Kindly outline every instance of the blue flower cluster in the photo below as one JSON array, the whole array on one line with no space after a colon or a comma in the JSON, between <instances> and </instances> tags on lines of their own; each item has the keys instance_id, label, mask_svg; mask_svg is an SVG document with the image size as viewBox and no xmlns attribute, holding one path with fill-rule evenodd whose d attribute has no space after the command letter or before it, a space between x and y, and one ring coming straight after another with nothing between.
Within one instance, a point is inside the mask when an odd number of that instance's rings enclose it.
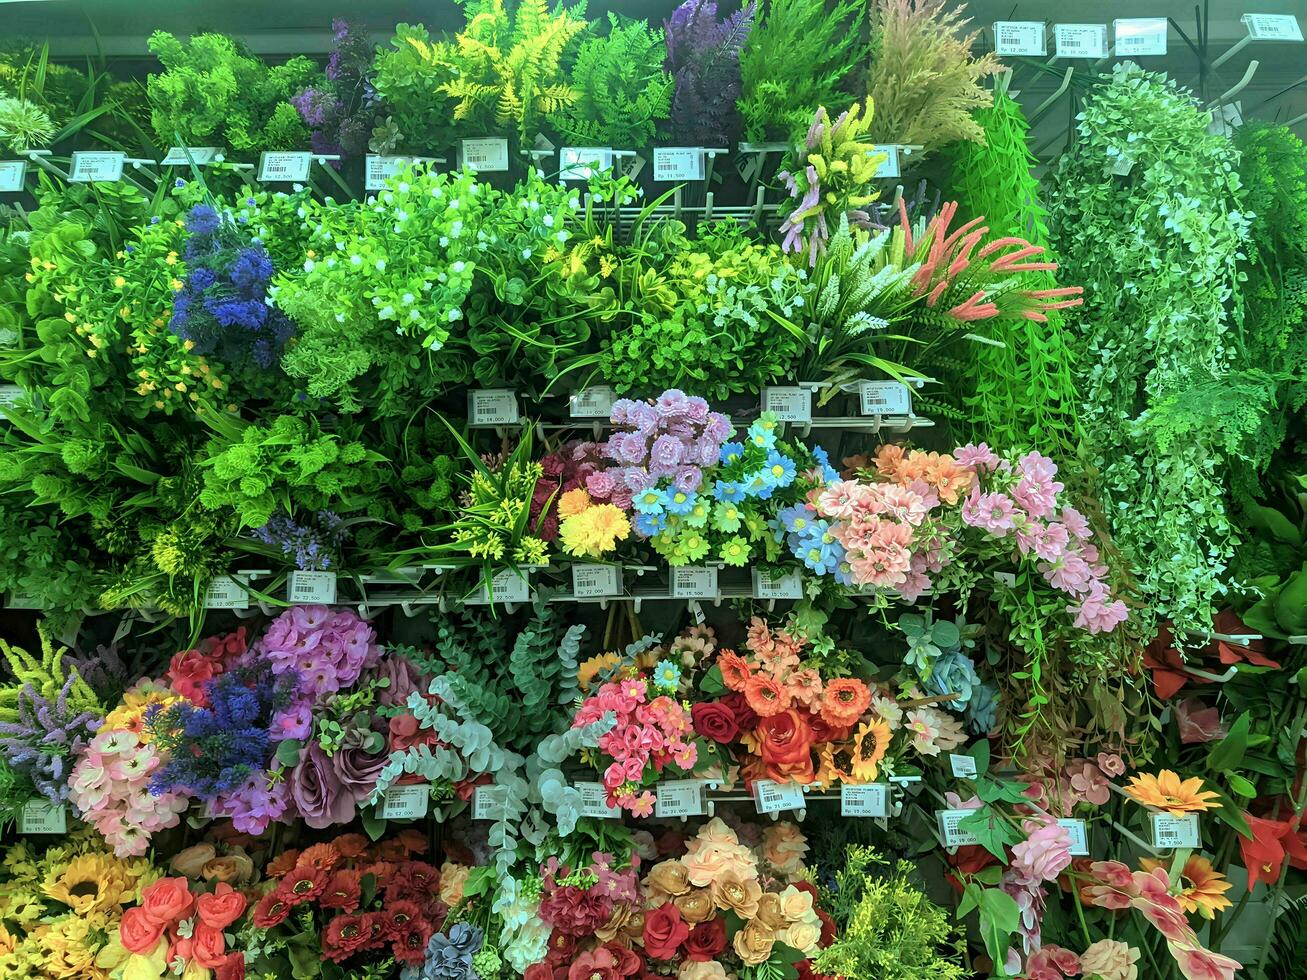
<instances>
[{"instance_id":1,"label":"blue flower cluster","mask_svg":"<svg viewBox=\"0 0 1307 980\"><path fill-rule=\"evenodd\" d=\"M191 341L198 353L215 356L232 370L264 371L278 362L284 347L294 331L292 321L268 303L267 287L275 271L272 261L261 246L241 242L232 225L226 224L212 207L200 203L189 212L186 225L188 237L183 254L189 270L175 299L169 327L183 341Z\"/></svg>"},{"instance_id":2,"label":"blue flower cluster","mask_svg":"<svg viewBox=\"0 0 1307 980\"><path fill-rule=\"evenodd\" d=\"M401 980L476 980L477 974L472 965L472 959L481 949L483 942L483 930L464 921L451 926L447 934L434 934L428 943L425 960L420 967L406 966L401 973Z\"/></svg>"},{"instance_id":3,"label":"blue flower cluster","mask_svg":"<svg viewBox=\"0 0 1307 980\"><path fill-rule=\"evenodd\" d=\"M729 478L715 481L713 493L716 500L729 503L740 503L747 499L770 500L775 490L790 487L798 476L795 461L777 451L777 422L769 413L753 423L748 429L745 442L729 442L723 445L720 454L720 463Z\"/></svg>"},{"instance_id":4,"label":"blue flower cluster","mask_svg":"<svg viewBox=\"0 0 1307 980\"><path fill-rule=\"evenodd\" d=\"M150 791L156 795L172 792L184 792L211 803L219 795L239 790L252 775L266 771L274 750L271 728L274 715L289 704L298 686L294 673L274 674L269 663L259 662L253 665L233 668L205 684L206 706L183 700L165 707L156 704L147 711L146 726L167 761L151 776Z\"/></svg>"},{"instance_id":5,"label":"blue flower cluster","mask_svg":"<svg viewBox=\"0 0 1307 980\"><path fill-rule=\"evenodd\" d=\"M279 549L283 556L293 557L297 569L304 571L324 571L332 569L339 561L339 551L350 533L340 517L331 511L319 510L310 521L302 525L284 511L274 514L265 525L252 531L253 535L263 543Z\"/></svg>"},{"instance_id":6,"label":"blue flower cluster","mask_svg":"<svg viewBox=\"0 0 1307 980\"><path fill-rule=\"evenodd\" d=\"M829 521L818 517L804 504L797 504L778 511L777 523L773 530L777 536L806 567L819 575L832 575L840 585L853 585L852 579L845 558L845 549L831 533Z\"/></svg>"}]
</instances>

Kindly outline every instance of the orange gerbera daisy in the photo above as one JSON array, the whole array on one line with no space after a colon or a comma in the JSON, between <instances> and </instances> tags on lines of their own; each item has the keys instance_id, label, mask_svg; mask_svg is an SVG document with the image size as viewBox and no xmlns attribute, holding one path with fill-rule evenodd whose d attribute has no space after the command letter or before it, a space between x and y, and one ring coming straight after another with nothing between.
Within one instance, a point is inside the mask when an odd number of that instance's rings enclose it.
<instances>
[{"instance_id":1,"label":"orange gerbera daisy","mask_svg":"<svg viewBox=\"0 0 1307 980\"><path fill-rule=\"evenodd\" d=\"M1181 817L1190 812L1200 812L1220 807L1217 794L1203 789L1204 784L1201 778L1195 777L1182 781L1178 774L1170 770L1162 770L1158 775L1142 774L1132 777L1131 782L1124 788L1124 792L1143 805L1166 811L1176 817Z\"/></svg>"},{"instance_id":2,"label":"orange gerbera daisy","mask_svg":"<svg viewBox=\"0 0 1307 980\"><path fill-rule=\"evenodd\" d=\"M827 682L820 705L820 716L830 725L840 727L853 725L870 705L871 693L867 685L857 678L841 678Z\"/></svg>"},{"instance_id":3,"label":"orange gerbera daisy","mask_svg":"<svg viewBox=\"0 0 1307 980\"><path fill-rule=\"evenodd\" d=\"M332 843L343 858L359 858L365 854L369 846L369 840L361 834L355 833L349 833L338 836Z\"/></svg>"},{"instance_id":4,"label":"orange gerbera daisy","mask_svg":"<svg viewBox=\"0 0 1307 980\"><path fill-rule=\"evenodd\" d=\"M738 692L744 691L747 683L751 678L752 672L747 662L731 650L724 650L719 653L717 662L720 670L723 682L728 689Z\"/></svg>"},{"instance_id":5,"label":"orange gerbera daisy","mask_svg":"<svg viewBox=\"0 0 1307 980\"><path fill-rule=\"evenodd\" d=\"M309 847L301 853L296 864L297 867L312 867L325 871L331 871L338 865L341 859L340 853L332 843L319 843Z\"/></svg>"},{"instance_id":6,"label":"orange gerbera daisy","mask_svg":"<svg viewBox=\"0 0 1307 980\"><path fill-rule=\"evenodd\" d=\"M874 781L878 775L880 762L884 759L892 736L889 724L882 718L873 718L863 723L853 736L851 777L853 782L864 783Z\"/></svg>"},{"instance_id":7,"label":"orange gerbera daisy","mask_svg":"<svg viewBox=\"0 0 1307 980\"><path fill-rule=\"evenodd\" d=\"M264 874L269 878L279 878L287 874L295 868L300 854L299 849L288 849L270 860Z\"/></svg>"},{"instance_id":8,"label":"orange gerbera daisy","mask_svg":"<svg viewBox=\"0 0 1307 980\"><path fill-rule=\"evenodd\" d=\"M783 685L770 676L759 674L749 678L744 688L746 700L752 710L761 717L768 717L779 714L789 708L792 699L789 693Z\"/></svg>"},{"instance_id":9,"label":"orange gerbera daisy","mask_svg":"<svg viewBox=\"0 0 1307 980\"><path fill-rule=\"evenodd\" d=\"M1206 919L1212 919L1216 911L1232 907L1232 902L1223 894L1233 886L1220 872L1215 871L1210 861L1198 854L1191 854L1180 873L1185 886L1176 896L1186 913L1198 912ZM1160 868L1169 869L1169 862L1150 858L1142 858L1140 863L1143 870L1150 871Z\"/></svg>"}]
</instances>

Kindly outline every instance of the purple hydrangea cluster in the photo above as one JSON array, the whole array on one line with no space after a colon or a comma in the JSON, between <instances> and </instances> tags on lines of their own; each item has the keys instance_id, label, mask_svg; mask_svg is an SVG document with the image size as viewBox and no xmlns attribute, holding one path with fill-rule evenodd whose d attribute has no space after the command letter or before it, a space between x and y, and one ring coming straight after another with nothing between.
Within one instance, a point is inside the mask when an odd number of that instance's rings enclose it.
<instances>
[{"instance_id":1,"label":"purple hydrangea cluster","mask_svg":"<svg viewBox=\"0 0 1307 980\"><path fill-rule=\"evenodd\" d=\"M300 524L284 511L273 515L265 525L253 530L253 535L260 541L279 550L283 556L293 557L297 569L305 571L323 571L333 569L339 562L339 552L349 533L341 517L328 510L320 510L306 524Z\"/></svg>"},{"instance_id":2,"label":"purple hydrangea cluster","mask_svg":"<svg viewBox=\"0 0 1307 980\"><path fill-rule=\"evenodd\" d=\"M294 606L272 622L259 644L259 651L270 662L275 673L298 673L302 697L315 700L353 685L364 669L377 663L382 651L372 626L349 609L333 610L324 605Z\"/></svg>"},{"instance_id":3,"label":"purple hydrangea cluster","mask_svg":"<svg viewBox=\"0 0 1307 980\"><path fill-rule=\"evenodd\" d=\"M311 132L310 147L317 153L357 157L365 152L378 114L380 101L372 82L373 48L366 33L354 30L346 21L338 18L332 21L334 46L326 67L327 85L302 90L290 100Z\"/></svg>"},{"instance_id":4,"label":"purple hydrangea cluster","mask_svg":"<svg viewBox=\"0 0 1307 980\"><path fill-rule=\"evenodd\" d=\"M624 509L630 509L634 495L660 485L673 487L686 493L696 492L703 481L703 469L718 464L722 445L734 434L734 428L726 415L711 411L704 398L688 396L678 389L669 389L653 401L618 400L613 407L610 420L616 429L600 447L602 454L616 465L588 475L586 489L594 498L609 501Z\"/></svg>"},{"instance_id":5,"label":"purple hydrangea cluster","mask_svg":"<svg viewBox=\"0 0 1307 980\"><path fill-rule=\"evenodd\" d=\"M199 204L188 213L185 258L189 271L175 299L169 327L183 341L190 341L198 353L217 357L230 369L262 372L278 363L282 350L294 331L291 321L268 303L268 285L275 271L272 261L262 247L244 241L238 232L207 204Z\"/></svg>"}]
</instances>

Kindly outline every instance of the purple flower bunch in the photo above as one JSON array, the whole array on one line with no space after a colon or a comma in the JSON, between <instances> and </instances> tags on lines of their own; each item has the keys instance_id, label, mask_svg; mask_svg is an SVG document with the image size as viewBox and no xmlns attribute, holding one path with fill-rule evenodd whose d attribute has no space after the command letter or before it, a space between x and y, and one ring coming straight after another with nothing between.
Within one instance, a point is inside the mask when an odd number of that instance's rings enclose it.
<instances>
[{"instance_id":1,"label":"purple flower bunch","mask_svg":"<svg viewBox=\"0 0 1307 980\"><path fill-rule=\"evenodd\" d=\"M350 609L333 610L323 605L293 606L271 623L258 645L259 653L269 661L274 673L298 675L302 697L314 701L355 684L364 669L377 663L382 651L372 626Z\"/></svg>"},{"instance_id":2,"label":"purple flower bunch","mask_svg":"<svg viewBox=\"0 0 1307 980\"><path fill-rule=\"evenodd\" d=\"M69 794L68 780L74 757L93 737L103 720L89 711L74 712L68 702L69 694L78 675L71 671L53 702L27 682L18 692L13 712L17 717L12 721L0 721L0 755L11 770L28 780L39 795L56 804L64 802Z\"/></svg>"},{"instance_id":3,"label":"purple flower bunch","mask_svg":"<svg viewBox=\"0 0 1307 980\"><path fill-rule=\"evenodd\" d=\"M304 89L290 100L311 132L310 143L314 152L351 157L364 153L379 110L379 98L372 83L373 47L366 33L354 29L344 20L337 18L332 23L334 46L326 67L327 85Z\"/></svg>"},{"instance_id":4,"label":"purple flower bunch","mask_svg":"<svg viewBox=\"0 0 1307 980\"><path fill-rule=\"evenodd\" d=\"M664 23L667 52L665 67L675 81L671 115L674 137L689 144L712 146L728 143L738 128L737 101L741 94L740 53L753 25L755 3L751 2L724 20L717 19L717 4L711 0L685 0Z\"/></svg>"},{"instance_id":5,"label":"purple flower bunch","mask_svg":"<svg viewBox=\"0 0 1307 980\"><path fill-rule=\"evenodd\" d=\"M329 510L319 510L306 524L300 524L284 511L274 514L264 526L253 530L253 535L260 541L279 550L283 556L293 557L297 569L305 571L323 571L331 569L339 563L339 551L350 533L341 518Z\"/></svg>"},{"instance_id":6,"label":"purple flower bunch","mask_svg":"<svg viewBox=\"0 0 1307 980\"><path fill-rule=\"evenodd\" d=\"M272 261L262 246L248 242L208 204L198 204L189 212L186 223L188 238L183 253L189 270L175 299L169 329L182 340L190 342L198 353L214 356L230 369L262 373L279 362L284 346L294 332L291 321L268 303L268 285L275 271Z\"/></svg>"},{"instance_id":7,"label":"purple flower bunch","mask_svg":"<svg viewBox=\"0 0 1307 980\"><path fill-rule=\"evenodd\" d=\"M614 403L610 419L615 429L600 447L601 454L616 465L589 474L586 481L587 492L595 499L609 501L627 511L631 508L634 495L661 485L669 485L685 493L697 492L703 481L703 469L718 464L722 446L735 431L726 415L711 411L704 398L688 396L678 389L669 389L652 402L621 399Z\"/></svg>"}]
</instances>

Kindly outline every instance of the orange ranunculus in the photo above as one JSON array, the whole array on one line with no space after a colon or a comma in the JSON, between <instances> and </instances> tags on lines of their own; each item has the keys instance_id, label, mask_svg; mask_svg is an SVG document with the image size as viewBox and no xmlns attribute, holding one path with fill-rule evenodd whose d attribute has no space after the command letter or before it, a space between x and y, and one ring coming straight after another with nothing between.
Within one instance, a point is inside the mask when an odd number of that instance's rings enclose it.
<instances>
[{"instance_id":1,"label":"orange ranunculus","mask_svg":"<svg viewBox=\"0 0 1307 980\"><path fill-rule=\"evenodd\" d=\"M222 964L226 958L223 931L200 922L195 924L191 940L191 954L194 960L199 966L212 969Z\"/></svg>"},{"instance_id":2,"label":"orange ranunculus","mask_svg":"<svg viewBox=\"0 0 1307 980\"><path fill-rule=\"evenodd\" d=\"M146 954L153 950L161 939L165 925L154 918L142 908L134 907L126 910L123 914L119 927L119 937L122 947L132 953Z\"/></svg>"},{"instance_id":3,"label":"orange ranunculus","mask_svg":"<svg viewBox=\"0 0 1307 980\"><path fill-rule=\"evenodd\" d=\"M833 726L850 726L854 724L871 703L871 693L866 684L857 678L840 678L827 683L820 704L820 713L823 719Z\"/></svg>"},{"instance_id":4,"label":"orange ranunculus","mask_svg":"<svg viewBox=\"0 0 1307 980\"><path fill-rule=\"evenodd\" d=\"M766 768L769 777L779 782L792 781L805 784L813 782L816 776L812 756L812 732L806 721L797 710L790 708L772 716L761 718L756 731L759 747L759 754Z\"/></svg>"},{"instance_id":5,"label":"orange ranunculus","mask_svg":"<svg viewBox=\"0 0 1307 980\"><path fill-rule=\"evenodd\" d=\"M1183 817L1186 813L1205 811L1220 806L1217 794L1203 789L1203 780L1197 776L1183 781L1173 770L1162 770L1158 775L1142 774L1134 776L1123 790L1139 803L1165 811L1176 817Z\"/></svg>"},{"instance_id":6,"label":"orange ranunculus","mask_svg":"<svg viewBox=\"0 0 1307 980\"><path fill-rule=\"evenodd\" d=\"M744 687L745 698L750 708L760 717L772 716L789 709L792 699L791 695L782 684L766 674L756 674L749 678Z\"/></svg>"}]
</instances>

